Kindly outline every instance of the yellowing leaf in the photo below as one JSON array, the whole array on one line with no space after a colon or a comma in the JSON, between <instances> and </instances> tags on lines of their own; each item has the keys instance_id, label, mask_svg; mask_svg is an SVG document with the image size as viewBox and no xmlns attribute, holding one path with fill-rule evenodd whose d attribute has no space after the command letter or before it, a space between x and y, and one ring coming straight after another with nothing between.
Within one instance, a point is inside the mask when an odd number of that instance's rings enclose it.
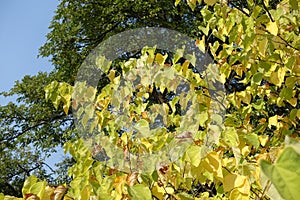
<instances>
[{"instance_id":1,"label":"yellowing leaf","mask_svg":"<svg viewBox=\"0 0 300 200\"><path fill-rule=\"evenodd\" d=\"M162 54L158 53L157 53L155 57L155 60L158 64L163 65L164 64L166 59L168 56L167 54L163 56Z\"/></svg>"},{"instance_id":2,"label":"yellowing leaf","mask_svg":"<svg viewBox=\"0 0 300 200\"><path fill-rule=\"evenodd\" d=\"M182 0L175 0L175 6L177 6L180 2Z\"/></svg>"},{"instance_id":3,"label":"yellowing leaf","mask_svg":"<svg viewBox=\"0 0 300 200\"><path fill-rule=\"evenodd\" d=\"M156 182L155 184L152 188L152 192L153 196L157 197L159 199L163 199L165 193L166 193L163 187L159 187Z\"/></svg>"},{"instance_id":4,"label":"yellowing leaf","mask_svg":"<svg viewBox=\"0 0 300 200\"><path fill-rule=\"evenodd\" d=\"M242 193L237 189L235 189L231 191L230 194L229 199L232 200L238 200L236 199L241 200L249 200L249 195L246 195Z\"/></svg>"},{"instance_id":5,"label":"yellowing leaf","mask_svg":"<svg viewBox=\"0 0 300 200\"><path fill-rule=\"evenodd\" d=\"M111 70L108 76L109 79L112 83L115 77L115 73L116 71L115 70Z\"/></svg>"},{"instance_id":6,"label":"yellowing leaf","mask_svg":"<svg viewBox=\"0 0 300 200\"><path fill-rule=\"evenodd\" d=\"M193 12L196 6L196 0L187 0L188 7L189 6L192 10Z\"/></svg>"},{"instance_id":7,"label":"yellowing leaf","mask_svg":"<svg viewBox=\"0 0 300 200\"><path fill-rule=\"evenodd\" d=\"M262 56L265 56L265 54L267 47L268 43L268 39L266 38L263 39L263 40L259 42L258 48L259 52ZM261 80L261 78L259 81L257 80L257 82L262 81ZM261 74L260 76L262 77ZM257 79L257 76L256 78Z\"/></svg>"},{"instance_id":8,"label":"yellowing leaf","mask_svg":"<svg viewBox=\"0 0 300 200\"><path fill-rule=\"evenodd\" d=\"M227 128L223 133L222 131L222 138L225 143L230 147L234 146L238 146L239 142L239 139L235 128L231 127Z\"/></svg>"},{"instance_id":9,"label":"yellowing leaf","mask_svg":"<svg viewBox=\"0 0 300 200\"><path fill-rule=\"evenodd\" d=\"M204 1L207 5L211 6L215 4L217 0L204 0Z\"/></svg>"},{"instance_id":10,"label":"yellowing leaf","mask_svg":"<svg viewBox=\"0 0 300 200\"><path fill-rule=\"evenodd\" d=\"M230 191L234 189L238 189L239 193L241 193L247 195L249 194L250 190L250 186L248 180L246 176L242 176L237 174L228 174L228 175L224 177L224 191L226 192Z\"/></svg>"},{"instance_id":11,"label":"yellowing leaf","mask_svg":"<svg viewBox=\"0 0 300 200\"><path fill-rule=\"evenodd\" d=\"M128 187L128 192L131 199L136 200L152 200L152 197L151 192L148 187L142 184L137 184L132 187Z\"/></svg>"},{"instance_id":12,"label":"yellowing leaf","mask_svg":"<svg viewBox=\"0 0 300 200\"><path fill-rule=\"evenodd\" d=\"M268 128L269 127L270 129L272 125L277 127L278 123L278 116L276 115L269 118Z\"/></svg>"},{"instance_id":13,"label":"yellowing leaf","mask_svg":"<svg viewBox=\"0 0 300 200\"><path fill-rule=\"evenodd\" d=\"M289 3L292 9L294 10L298 10L299 8L298 3L299 5L299 0L289 0Z\"/></svg>"},{"instance_id":14,"label":"yellowing leaf","mask_svg":"<svg viewBox=\"0 0 300 200\"><path fill-rule=\"evenodd\" d=\"M206 157L202 164L203 164L203 166L208 172L212 173L218 178L221 180L223 179L222 168L221 157L220 153L214 152L214 151L210 153L206 156Z\"/></svg>"},{"instance_id":15,"label":"yellowing leaf","mask_svg":"<svg viewBox=\"0 0 300 200\"><path fill-rule=\"evenodd\" d=\"M199 118L200 118L199 122L200 126L205 127L205 123L208 119L208 113L206 112L202 113L201 113Z\"/></svg>"},{"instance_id":16,"label":"yellowing leaf","mask_svg":"<svg viewBox=\"0 0 300 200\"><path fill-rule=\"evenodd\" d=\"M277 72L272 72L270 78L270 82L280 87L282 83L284 80L285 73L285 69L281 68L279 68Z\"/></svg>"},{"instance_id":17,"label":"yellowing leaf","mask_svg":"<svg viewBox=\"0 0 300 200\"><path fill-rule=\"evenodd\" d=\"M205 52L205 35L203 35L201 40L198 40L197 38L196 43L197 47L203 52Z\"/></svg>"},{"instance_id":18,"label":"yellowing leaf","mask_svg":"<svg viewBox=\"0 0 300 200\"><path fill-rule=\"evenodd\" d=\"M84 200L89 200L90 199L90 195L91 191L90 193L90 188L88 185L84 187L81 191L80 196L81 198L79 199Z\"/></svg>"},{"instance_id":19,"label":"yellowing leaf","mask_svg":"<svg viewBox=\"0 0 300 200\"><path fill-rule=\"evenodd\" d=\"M122 194L123 192L125 183L127 183L127 180L126 182L127 177L123 176L117 176L114 181L114 185L113 183L115 190L116 188L116 192L119 194Z\"/></svg>"},{"instance_id":20,"label":"yellowing leaf","mask_svg":"<svg viewBox=\"0 0 300 200\"><path fill-rule=\"evenodd\" d=\"M198 146L191 146L187 149L186 154L185 160L189 162L196 167L199 166L200 162L200 154L201 148Z\"/></svg>"},{"instance_id":21,"label":"yellowing leaf","mask_svg":"<svg viewBox=\"0 0 300 200\"><path fill-rule=\"evenodd\" d=\"M165 189L168 194L174 194L174 189L171 187L166 187Z\"/></svg>"},{"instance_id":22,"label":"yellowing leaf","mask_svg":"<svg viewBox=\"0 0 300 200\"><path fill-rule=\"evenodd\" d=\"M260 143L263 147L265 146L269 139L269 136L267 135L263 136L265 135L260 135L262 136L258 136Z\"/></svg>"},{"instance_id":23,"label":"yellowing leaf","mask_svg":"<svg viewBox=\"0 0 300 200\"><path fill-rule=\"evenodd\" d=\"M270 22L266 25L266 29L273 35L277 36L278 32L278 28L276 20L275 22Z\"/></svg>"}]
</instances>

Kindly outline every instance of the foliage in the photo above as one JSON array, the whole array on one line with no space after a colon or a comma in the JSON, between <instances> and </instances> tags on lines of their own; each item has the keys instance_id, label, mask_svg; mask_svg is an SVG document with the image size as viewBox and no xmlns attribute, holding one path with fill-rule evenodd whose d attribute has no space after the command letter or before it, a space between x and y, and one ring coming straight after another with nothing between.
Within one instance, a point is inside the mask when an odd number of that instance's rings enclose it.
<instances>
[{"instance_id":1,"label":"foliage","mask_svg":"<svg viewBox=\"0 0 300 200\"><path fill-rule=\"evenodd\" d=\"M79 66L91 50L100 42L112 35L131 28L149 26L162 26L178 30L192 36L201 21L201 15L193 13L185 3L175 8L173 0L158 1L157 3L138 0L133 3L126 0L111 1L85 0L72 1L64 0L59 4L50 26L51 31L47 36L47 42L40 50L40 56L49 57L55 69L48 73L42 73L32 76L25 76L21 81L17 81L11 91L1 93L1 95L17 97L16 101L0 107L0 158L1 162L0 185L0 192L17 196L21 196L21 186L30 173L46 179L53 184L58 184L66 181L67 177L65 171L72 161L61 164L58 171L54 171L47 166L45 159L72 138L76 137L76 133L71 110L56 109L56 104L46 101L44 88L53 81L62 82L73 85ZM57 172L63 172L58 179L54 178ZM19 153L24 151L25 147L27 153ZM127 58L133 56L128 54ZM102 85L108 84L105 81Z\"/></svg>"},{"instance_id":2,"label":"foliage","mask_svg":"<svg viewBox=\"0 0 300 200\"><path fill-rule=\"evenodd\" d=\"M171 64L165 62L169 54L162 54L151 47L143 49L139 57L120 62L117 68L111 67L105 72L110 82L100 88L85 88L84 84L72 85L73 82L53 82L46 87L46 97L67 113L71 102L72 91L78 91L78 87L86 92L72 94L78 98L87 98L88 91L92 92L90 97L96 97L95 108L91 112L96 112L95 122L91 128L86 126L91 120L88 109L80 113L82 127L101 131L101 137L91 141L94 146L85 146L87 142L81 139L73 139L65 144L65 151L70 153L76 162L69 170L69 174L72 179L63 198L86 199L200 199L205 198L218 199L243 199L256 198L263 199L274 198L293 199L298 192L299 180L299 150L298 146L300 110L299 105L299 51L300 47L299 26L299 6L297 0L281 1L276 6L265 1L258 2L247 0L247 7L239 7L229 1L204 0L204 2L194 0L186 2L203 21L193 29L199 37L196 42L201 50L206 50L211 54L220 73L219 81L227 87L227 114L219 137L214 137L214 146L207 146L205 142L207 138L211 137L208 124L215 119L209 110L212 96L204 89L207 84L200 74L188 67L191 61L177 62L176 56L170 56ZM157 152L174 142L177 134L187 130L191 133L191 144L173 160L166 156L168 162L160 164L153 169L146 171L141 170L137 158L133 156L125 166L130 166L121 170L109 163L108 157L112 158L111 152L102 152L102 144L106 151L112 146L119 148L124 155L139 153L148 155ZM185 109L184 97L165 98L161 101L151 99L166 90L173 93L178 86L172 81L175 76L183 77L193 89L199 85L201 90L194 90L190 100L192 105L202 104L202 109L196 106L190 114L194 117L186 118L182 112L178 112L179 108ZM147 73L147 66L154 63L164 74L168 70L173 76L156 76L155 85L146 81L141 86L121 85L119 81L138 76L134 72ZM27 194L37 195L41 200L45 194L46 183L31 176L24 184L23 197L28 198ZM169 113L163 121L164 127L148 130L156 112L162 111ZM129 128L122 130L128 124L133 124L140 133L150 133L139 137L130 137L134 134ZM122 112L128 118L121 118L111 109L123 105L126 109ZM65 69L75 70L61 60L56 65ZM175 4L180 7L184 2L176 0ZM195 124L201 126L192 127L191 119L195 119ZM63 52L49 47L48 54L52 51ZM154 7L155 3L148 3L144 4ZM124 3L124 9L130 5ZM83 27L83 31L92 29ZM74 75L74 71L65 72ZM80 102L75 102L78 106L80 110ZM71 8L77 4L70 3ZM167 155L158 153L159 157ZM156 161L149 158L150 163ZM117 90L123 91L116 95Z\"/></svg>"}]
</instances>

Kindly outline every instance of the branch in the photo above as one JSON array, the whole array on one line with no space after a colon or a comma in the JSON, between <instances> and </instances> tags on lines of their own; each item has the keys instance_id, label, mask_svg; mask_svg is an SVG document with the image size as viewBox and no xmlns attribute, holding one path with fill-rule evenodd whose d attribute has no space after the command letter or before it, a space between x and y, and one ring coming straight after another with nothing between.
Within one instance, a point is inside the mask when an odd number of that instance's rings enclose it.
<instances>
[{"instance_id":1,"label":"branch","mask_svg":"<svg viewBox=\"0 0 300 200\"><path fill-rule=\"evenodd\" d=\"M235 8L240 11L248 17L250 17L250 14L244 11L242 8L238 7L233 3L229 1L228 2L228 6L230 4L231 5Z\"/></svg>"},{"instance_id":2,"label":"branch","mask_svg":"<svg viewBox=\"0 0 300 200\"><path fill-rule=\"evenodd\" d=\"M265 4L263 0L262 3L263 7L267 13L269 17L272 22L275 22L271 14Z\"/></svg>"},{"instance_id":3,"label":"branch","mask_svg":"<svg viewBox=\"0 0 300 200\"><path fill-rule=\"evenodd\" d=\"M45 162L41 162L41 164L46 165L54 174L55 172L55 170L46 163Z\"/></svg>"},{"instance_id":4,"label":"branch","mask_svg":"<svg viewBox=\"0 0 300 200\"><path fill-rule=\"evenodd\" d=\"M18 162L17 165L17 166L25 172L27 176L30 176L30 172L40 167L40 165L38 164L34 167L30 169L26 169L22 167Z\"/></svg>"},{"instance_id":5,"label":"branch","mask_svg":"<svg viewBox=\"0 0 300 200\"><path fill-rule=\"evenodd\" d=\"M38 123L32 126L26 128L19 132L15 131L13 132L14 136L11 137L4 140L0 141L0 145L2 143L8 142L17 138L29 131L42 125L44 125L54 120L56 120L60 119L66 115L64 114L60 114L62 115L51 116L49 120L45 120L41 121ZM62 121L65 122L73 119L66 119Z\"/></svg>"}]
</instances>

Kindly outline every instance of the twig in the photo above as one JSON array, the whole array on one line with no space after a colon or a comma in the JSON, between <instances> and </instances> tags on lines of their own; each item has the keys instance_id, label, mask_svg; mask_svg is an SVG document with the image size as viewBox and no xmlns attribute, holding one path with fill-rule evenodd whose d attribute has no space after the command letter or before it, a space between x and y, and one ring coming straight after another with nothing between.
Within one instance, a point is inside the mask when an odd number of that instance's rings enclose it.
<instances>
[{"instance_id":1,"label":"twig","mask_svg":"<svg viewBox=\"0 0 300 200\"><path fill-rule=\"evenodd\" d=\"M272 22L275 22L272 16L264 2L263 0L262 3L263 7L267 13L269 17Z\"/></svg>"}]
</instances>

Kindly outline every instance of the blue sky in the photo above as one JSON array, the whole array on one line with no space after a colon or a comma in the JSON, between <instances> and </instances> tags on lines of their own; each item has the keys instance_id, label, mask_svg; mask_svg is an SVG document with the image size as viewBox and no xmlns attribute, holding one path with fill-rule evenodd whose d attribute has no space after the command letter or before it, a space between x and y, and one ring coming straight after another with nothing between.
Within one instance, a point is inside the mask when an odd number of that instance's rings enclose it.
<instances>
[{"instance_id":1,"label":"blue sky","mask_svg":"<svg viewBox=\"0 0 300 200\"><path fill-rule=\"evenodd\" d=\"M0 42L1 46L0 51L0 91L8 91L14 84L15 80L20 80L25 74L33 75L40 71L49 71L53 68L47 58L37 58L39 47L45 43L46 39L46 35L49 31L48 26L49 26L59 1L57 0L0 0ZM0 104L2 105L13 99L6 99L0 96Z\"/></svg>"},{"instance_id":2,"label":"blue sky","mask_svg":"<svg viewBox=\"0 0 300 200\"><path fill-rule=\"evenodd\" d=\"M24 75L32 75L36 74L40 71L51 71L53 68L47 58L37 58L38 50L46 41L46 34L50 31L48 27L55 13L56 8L59 2L58 0L0 0L0 42L1 46L0 51L0 91L8 91L14 84L15 80L21 80ZM60 149L59 153L54 154L46 161L51 167L55 168L54 163L63 159L63 153ZM14 98L5 98L0 95L0 103L2 106Z\"/></svg>"}]
</instances>

